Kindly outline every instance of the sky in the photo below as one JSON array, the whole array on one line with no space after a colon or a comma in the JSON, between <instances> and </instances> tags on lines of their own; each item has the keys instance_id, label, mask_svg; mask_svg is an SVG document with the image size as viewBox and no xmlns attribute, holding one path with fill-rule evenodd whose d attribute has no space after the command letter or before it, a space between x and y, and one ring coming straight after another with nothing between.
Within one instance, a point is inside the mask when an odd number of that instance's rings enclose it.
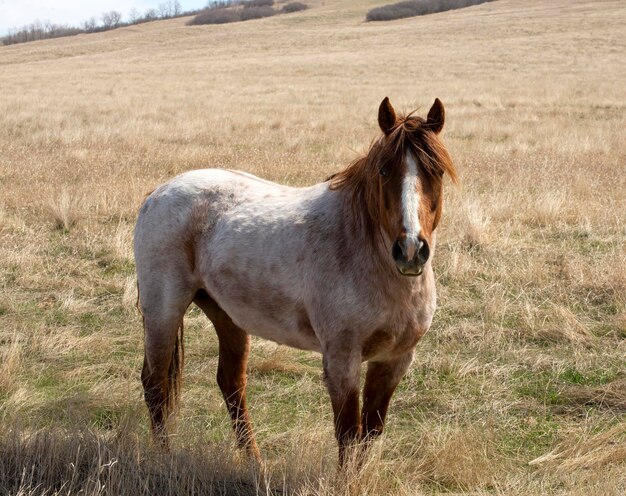
<instances>
[{"instance_id":1,"label":"sky","mask_svg":"<svg viewBox=\"0 0 626 496\"><path fill-rule=\"evenodd\" d=\"M99 20L102 13L113 10L121 12L124 20L128 20L128 14L133 7L142 13L149 8L157 8L160 3L165 3L165 0L78 0L0 0L0 36L6 35L9 29L23 26L37 20L44 21L48 20L56 24L68 24L78 27L92 16ZM207 0L178 0L183 11L201 8L207 4Z\"/></svg>"}]
</instances>

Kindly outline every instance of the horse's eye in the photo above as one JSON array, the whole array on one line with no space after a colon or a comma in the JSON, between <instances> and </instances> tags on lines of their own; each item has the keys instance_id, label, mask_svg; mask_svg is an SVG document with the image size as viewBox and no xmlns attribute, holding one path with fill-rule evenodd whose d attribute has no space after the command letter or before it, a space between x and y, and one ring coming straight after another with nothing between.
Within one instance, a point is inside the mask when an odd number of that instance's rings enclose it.
<instances>
[{"instance_id":1,"label":"horse's eye","mask_svg":"<svg viewBox=\"0 0 626 496\"><path fill-rule=\"evenodd\" d=\"M388 175L388 172L386 168L384 167L383 167L379 169L379 172L380 176L385 177Z\"/></svg>"}]
</instances>

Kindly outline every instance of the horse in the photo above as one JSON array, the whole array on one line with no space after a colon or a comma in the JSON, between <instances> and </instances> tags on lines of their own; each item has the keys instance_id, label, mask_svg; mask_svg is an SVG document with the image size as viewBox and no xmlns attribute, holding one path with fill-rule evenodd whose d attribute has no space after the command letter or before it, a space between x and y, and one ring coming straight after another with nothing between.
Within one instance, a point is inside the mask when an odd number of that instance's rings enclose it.
<instances>
[{"instance_id":1,"label":"horse","mask_svg":"<svg viewBox=\"0 0 626 496\"><path fill-rule=\"evenodd\" d=\"M431 263L442 210L443 176L447 175L456 183L455 167L440 137L445 117L444 105L436 98L425 119L414 115L398 116L387 97L379 104L378 121L382 133L370 146L368 153L322 183L299 188L280 185L243 172L218 169L193 170L179 175L154 190L142 204L133 236L138 288L138 306L143 317L145 349L141 378L155 442L167 450L169 420L174 416L180 392L184 357L183 316L193 301L213 323L219 342L217 381L232 421L237 443L253 460L261 461L246 404L246 369L252 334L280 344L322 353L324 381L331 400L340 465L344 464L350 445L366 445L383 432L388 406L395 389L411 363L415 346L430 327L436 305L435 280ZM361 365L368 362L360 410L359 397Z\"/></svg>"}]
</instances>

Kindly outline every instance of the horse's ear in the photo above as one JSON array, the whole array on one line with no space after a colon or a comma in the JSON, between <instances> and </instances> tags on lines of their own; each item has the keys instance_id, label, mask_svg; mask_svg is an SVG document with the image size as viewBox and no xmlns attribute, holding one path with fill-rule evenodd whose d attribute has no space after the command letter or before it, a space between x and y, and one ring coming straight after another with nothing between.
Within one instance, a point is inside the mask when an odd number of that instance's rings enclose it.
<instances>
[{"instance_id":1,"label":"horse's ear","mask_svg":"<svg viewBox=\"0 0 626 496\"><path fill-rule=\"evenodd\" d=\"M389 134L393 128L396 122L396 115L394 110L387 96L381 103L379 107L378 116L378 122L381 129L385 135Z\"/></svg>"},{"instance_id":2,"label":"horse's ear","mask_svg":"<svg viewBox=\"0 0 626 496\"><path fill-rule=\"evenodd\" d=\"M427 120L427 124L431 130L433 130L437 135L443 129L445 118L445 110L443 104L437 97L428 113Z\"/></svg>"}]
</instances>

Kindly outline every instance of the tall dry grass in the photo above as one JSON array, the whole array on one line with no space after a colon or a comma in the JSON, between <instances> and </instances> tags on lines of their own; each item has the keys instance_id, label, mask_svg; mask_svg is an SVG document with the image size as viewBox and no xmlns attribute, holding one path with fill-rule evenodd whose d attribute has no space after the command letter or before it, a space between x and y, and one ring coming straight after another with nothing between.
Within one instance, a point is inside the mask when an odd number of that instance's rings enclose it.
<instances>
[{"instance_id":1,"label":"tall dry grass","mask_svg":"<svg viewBox=\"0 0 626 496\"><path fill-rule=\"evenodd\" d=\"M157 22L109 32L0 48L0 451L0 488L9 494L193 492L193 488L244 494L269 491L302 494L622 494L626 490L624 392L626 344L626 224L624 112L626 70L621 58L626 12L622 2L501 0L466 9L385 24L361 22L372 3L322 1L300 14L225 26L185 26L186 19ZM131 239L137 208L148 191L179 172L205 166L236 168L291 185L313 184L349 163L376 135L376 108L385 95L406 112L420 106L422 114L437 96L448 110L444 138L463 179L460 188L447 186L435 260L440 304L431 330L417 347L415 363L393 398L386 434L361 473L337 474L330 405L324 389L319 356L254 340L249 369L249 401L266 471L253 473L235 451L228 418L215 380L217 341L204 316L192 308L186 318L186 361L182 409L171 455L161 458L151 451L139 377L142 353L142 326L134 308L135 292Z\"/></svg>"}]
</instances>

